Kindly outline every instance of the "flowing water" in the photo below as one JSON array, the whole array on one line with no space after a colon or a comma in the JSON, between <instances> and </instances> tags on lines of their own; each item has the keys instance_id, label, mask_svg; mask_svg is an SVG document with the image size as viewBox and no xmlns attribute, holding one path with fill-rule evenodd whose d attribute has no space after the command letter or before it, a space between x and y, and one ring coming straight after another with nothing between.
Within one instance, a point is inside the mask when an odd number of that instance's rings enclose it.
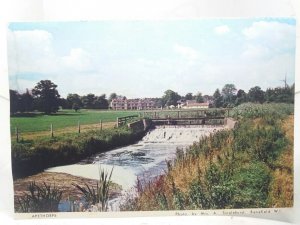
<instances>
[{"instance_id":1,"label":"flowing water","mask_svg":"<svg viewBox=\"0 0 300 225\"><path fill-rule=\"evenodd\" d=\"M190 145L194 142L211 133L224 128L220 126L216 127L201 126L181 127L167 126L169 127L158 127L148 132L140 142L129 146L118 148L108 152L98 154L77 164L56 167L48 169L47 172L61 172L92 179L99 179L99 167L110 172L113 167L112 181L122 186L124 192L132 189L135 185L138 177L146 177L149 179L164 173L167 167L166 161L174 159L177 148L184 148ZM112 210L117 210L116 202L121 200L115 198Z\"/></svg>"}]
</instances>

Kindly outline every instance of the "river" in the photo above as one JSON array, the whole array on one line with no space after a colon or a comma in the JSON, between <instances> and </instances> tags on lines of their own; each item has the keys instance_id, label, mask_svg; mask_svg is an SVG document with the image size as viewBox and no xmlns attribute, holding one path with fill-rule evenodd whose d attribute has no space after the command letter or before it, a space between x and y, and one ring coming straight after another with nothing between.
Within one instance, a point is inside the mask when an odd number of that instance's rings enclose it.
<instances>
[{"instance_id":1,"label":"river","mask_svg":"<svg viewBox=\"0 0 300 225\"><path fill-rule=\"evenodd\" d=\"M76 164L56 167L48 169L47 172L60 172L92 179L99 179L99 168L109 171L113 168L112 181L122 186L124 192L132 189L135 185L138 177L146 177L150 179L163 173L167 166L165 161L175 159L176 149L179 148L184 148L190 145L194 142L211 133L224 128L221 126L216 127L200 126L192 126L188 127L184 126L162 126L149 131L138 143L128 146L115 149L111 151L95 155Z\"/></svg>"}]
</instances>

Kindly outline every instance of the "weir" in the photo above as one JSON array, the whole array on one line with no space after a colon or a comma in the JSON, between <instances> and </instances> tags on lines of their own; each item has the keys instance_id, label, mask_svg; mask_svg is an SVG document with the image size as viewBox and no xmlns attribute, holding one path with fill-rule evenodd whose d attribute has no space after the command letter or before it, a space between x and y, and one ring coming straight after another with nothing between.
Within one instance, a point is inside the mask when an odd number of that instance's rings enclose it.
<instances>
[{"instance_id":1,"label":"weir","mask_svg":"<svg viewBox=\"0 0 300 225\"><path fill-rule=\"evenodd\" d=\"M203 117L187 118L173 118L155 119L151 119L152 123L155 125L224 125L225 116L205 117L201 116Z\"/></svg>"}]
</instances>

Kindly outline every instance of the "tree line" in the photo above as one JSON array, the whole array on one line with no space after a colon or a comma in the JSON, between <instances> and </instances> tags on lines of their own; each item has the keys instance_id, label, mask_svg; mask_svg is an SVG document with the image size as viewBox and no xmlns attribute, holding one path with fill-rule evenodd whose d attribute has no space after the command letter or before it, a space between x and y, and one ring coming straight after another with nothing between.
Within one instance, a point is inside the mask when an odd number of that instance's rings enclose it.
<instances>
[{"instance_id":1,"label":"tree line","mask_svg":"<svg viewBox=\"0 0 300 225\"><path fill-rule=\"evenodd\" d=\"M31 112L35 110L38 111L43 112L46 114L56 113L60 108L65 109L73 109L77 112L80 108L93 109L108 109L110 100L115 97L116 94L112 93L109 99L107 99L105 94L98 96L94 94L89 94L81 96L77 94L68 94L67 98L62 98L58 92L56 84L49 80L42 80L30 91L27 89L25 93L22 94L15 90L10 90L10 111L12 115L18 112Z\"/></svg>"},{"instance_id":2,"label":"tree line","mask_svg":"<svg viewBox=\"0 0 300 225\"><path fill-rule=\"evenodd\" d=\"M109 98L104 94L98 96L92 93L81 96L75 93L71 93L67 95L67 98L62 98L58 92L56 84L49 80L42 80L30 91L27 89L25 93L20 93L15 90L10 90L10 111L12 115L18 112L31 112L35 110L42 112L46 114L56 113L60 108L65 109L73 109L77 111L82 108L89 109L109 109L109 104L112 99L119 97L126 99L126 96L120 96L115 93L110 94ZM199 103L209 102L211 107L221 108L234 107L243 103L248 102L264 103L265 102L277 102L294 103L294 84L290 86L286 85L283 87L269 88L265 91L258 86L253 87L247 92L241 89L237 89L234 84L225 84L222 89L216 89L213 95L204 95L200 92L195 94L191 93L182 96L172 90L166 90L161 98L154 98L156 108L164 108L172 105L177 106L179 102L183 102L189 100L194 100Z\"/></svg>"},{"instance_id":3,"label":"tree line","mask_svg":"<svg viewBox=\"0 0 300 225\"><path fill-rule=\"evenodd\" d=\"M165 91L163 96L161 99L161 104L163 107L172 105L176 106L180 101L194 100L199 103L207 102L210 103L211 107L221 108L219 107L227 108L231 108L239 105L246 102L263 103L275 102L294 103L294 84L290 86L285 84L285 87L268 88L266 91L262 90L259 86L252 87L247 93L242 89L237 89L234 84L225 84L222 89L216 89L213 95L202 95L201 91L194 95L188 92L185 96L181 96L176 92L169 90Z\"/></svg>"}]
</instances>

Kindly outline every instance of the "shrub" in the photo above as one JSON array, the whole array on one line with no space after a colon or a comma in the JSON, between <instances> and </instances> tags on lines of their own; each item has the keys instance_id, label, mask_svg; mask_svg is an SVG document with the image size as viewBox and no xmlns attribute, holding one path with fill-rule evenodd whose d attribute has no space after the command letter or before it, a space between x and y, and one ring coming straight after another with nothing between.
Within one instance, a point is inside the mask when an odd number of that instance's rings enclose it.
<instances>
[{"instance_id":1,"label":"shrub","mask_svg":"<svg viewBox=\"0 0 300 225\"><path fill-rule=\"evenodd\" d=\"M233 197L233 208L259 208L268 206L267 202L268 194L269 190L268 190L271 179L270 171L264 163L260 162L254 162L250 164L237 170L232 178L235 186L235 191Z\"/></svg>"}]
</instances>

